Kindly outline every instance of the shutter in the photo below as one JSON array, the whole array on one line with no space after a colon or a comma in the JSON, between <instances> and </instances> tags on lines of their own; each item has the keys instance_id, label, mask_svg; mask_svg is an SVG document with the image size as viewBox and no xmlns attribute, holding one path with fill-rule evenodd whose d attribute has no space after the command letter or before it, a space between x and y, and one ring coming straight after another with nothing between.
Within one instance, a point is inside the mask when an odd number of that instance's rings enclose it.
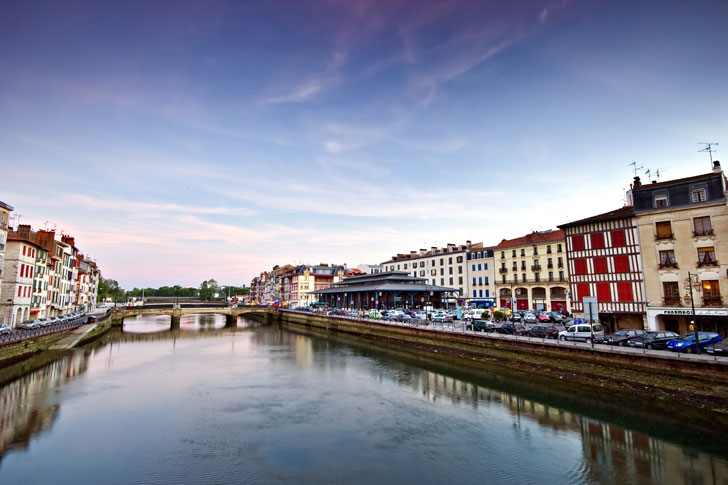
<instances>
[{"instance_id":1,"label":"shutter","mask_svg":"<svg viewBox=\"0 0 728 485\"><path fill-rule=\"evenodd\" d=\"M607 302L611 301L611 294L610 287L609 283L597 283L597 295L598 301L603 302Z\"/></svg>"},{"instance_id":2,"label":"shutter","mask_svg":"<svg viewBox=\"0 0 728 485\"><path fill-rule=\"evenodd\" d=\"M599 232L600 233L593 233L590 235L591 243L591 248L594 249L599 249L604 248L604 237L603 233Z\"/></svg>"},{"instance_id":3,"label":"shutter","mask_svg":"<svg viewBox=\"0 0 728 485\"><path fill-rule=\"evenodd\" d=\"M656 229L657 237L661 239L668 239L672 237L672 232L671 225L670 221L666 221L662 222L656 222Z\"/></svg>"},{"instance_id":4,"label":"shutter","mask_svg":"<svg viewBox=\"0 0 728 485\"><path fill-rule=\"evenodd\" d=\"M575 275L576 274L580 275L583 274L587 274L587 268L586 259L584 258L579 258L574 260Z\"/></svg>"},{"instance_id":5,"label":"shutter","mask_svg":"<svg viewBox=\"0 0 728 485\"><path fill-rule=\"evenodd\" d=\"M596 257L598 258L594 258L594 272L597 274L604 274L608 272L607 261L606 257Z\"/></svg>"},{"instance_id":6,"label":"shutter","mask_svg":"<svg viewBox=\"0 0 728 485\"><path fill-rule=\"evenodd\" d=\"M629 282L619 282L618 285L618 298L620 302L632 302L633 300L632 284Z\"/></svg>"},{"instance_id":7,"label":"shutter","mask_svg":"<svg viewBox=\"0 0 728 485\"><path fill-rule=\"evenodd\" d=\"M615 272L620 273L626 273L630 272L629 257L626 255L618 255L614 257Z\"/></svg>"},{"instance_id":8,"label":"shutter","mask_svg":"<svg viewBox=\"0 0 728 485\"><path fill-rule=\"evenodd\" d=\"M626 235L624 230L616 230L611 232L611 237L612 247L622 247L626 246Z\"/></svg>"},{"instance_id":9,"label":"shutter","mask_svg":"<svg viewBox=\"0 0 728 485\"><path fill-rule=\"evenodd\" d=\"M584 238L583 235L578 235L574 236L571 236L572 240L572 247L573 251L577 251L584 250L585 246Z\"/></svg>"}]
</instances>

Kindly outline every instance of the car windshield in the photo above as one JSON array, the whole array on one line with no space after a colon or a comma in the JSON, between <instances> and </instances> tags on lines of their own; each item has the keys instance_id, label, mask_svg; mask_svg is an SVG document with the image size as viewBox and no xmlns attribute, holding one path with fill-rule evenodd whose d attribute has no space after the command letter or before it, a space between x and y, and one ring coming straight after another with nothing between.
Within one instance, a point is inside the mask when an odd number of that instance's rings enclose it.
<instances>
[{"instance_id":1,"label":"car windshield","mask_svg":"<svg viewBox=\"0 0 728 485\"><path fill-rule=\"evenodd\" d=\"M678 340L689 341L693 339L695 335L691 334L683 334L678 337Z\"/></svg>"},{"instance_id":2,"label":"car windshield","mask_svg":"<svg viewBox=\"0 0 728 485\"><path fill-rule=\"evenodd\" d=\"M620 330L615 333L615 336L623 336L627 335L628 332L625 330Z\"/></svg>"}]
</instances>

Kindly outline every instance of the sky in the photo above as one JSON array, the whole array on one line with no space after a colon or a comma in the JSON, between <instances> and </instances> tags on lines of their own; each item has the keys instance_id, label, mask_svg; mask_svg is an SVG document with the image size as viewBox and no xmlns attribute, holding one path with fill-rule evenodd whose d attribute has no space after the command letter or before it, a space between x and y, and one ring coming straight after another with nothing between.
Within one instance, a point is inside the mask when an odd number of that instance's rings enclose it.
<instances>
[{"instance_id":1,"label":"sky","mask_svg":"<svg viewBox=\"0 0 728 485\"><path fill-rule=\"evenodd\" d=\"M223 284L248 284L254 276L276 264L327 263L355 265L384 262L397 253L470 240L488 245L621 207L637 161L642 178L672 179L710 172L710 161L698 142L718 142L718 160L728 131L728 1L512 0L449 1L405 0L156 1L68 1L5 2L0 20L0 200L14 206L21 223L71 234L82 252L96 260L104 275L126 288L179 284L196 286L210 277Z\"/></svg>"}]
</instances>

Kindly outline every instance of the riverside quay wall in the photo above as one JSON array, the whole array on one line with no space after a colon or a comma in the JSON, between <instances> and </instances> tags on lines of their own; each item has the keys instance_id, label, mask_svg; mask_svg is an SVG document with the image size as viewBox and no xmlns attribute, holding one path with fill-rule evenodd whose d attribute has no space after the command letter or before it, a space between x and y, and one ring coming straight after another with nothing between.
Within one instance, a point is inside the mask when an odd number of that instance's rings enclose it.
<instances>
[{"instance_id":1,"label":"riverside quay wall","mask_svg":"<svg viewBox=\"0 0 728 485\"><path fill-rule=\"evenodd\" d=\"M494 373L557 393L577 395L593 401L629 407L640 412L689 419L691 425L713 432L717 429L728 430L728 362L722 359L697 359L652 353L624 352L605 346L590 347L584 344L559 344L547 341L506 338L470 332L444 332L425 327L392 325L374 320L341 318L295 311L279 310L280 322L291 330L315 334L335 334L375 343L379 346L416 355L467 368L469 372L488 374Z\"/></svg>"}]
</instances>

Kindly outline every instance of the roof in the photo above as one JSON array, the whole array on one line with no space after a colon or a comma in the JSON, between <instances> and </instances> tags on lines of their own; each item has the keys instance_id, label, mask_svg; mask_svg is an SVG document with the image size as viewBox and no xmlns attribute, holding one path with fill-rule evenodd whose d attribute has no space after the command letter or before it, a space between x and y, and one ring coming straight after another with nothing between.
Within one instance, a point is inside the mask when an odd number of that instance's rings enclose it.
<instances>
[{"instance_id":1,"label":"roof","mask_svg":"<svg viewBox=\"0 0 728 485\"><path fill-rule=\"evenodd\" d=\"M43 249L43 247L34 241L28 239L23 237L7 235L7 241L12 241L21 242L35 246L37 248Z\"/></svg>"},{"instance_id":2,"label":"roof","mask_svg":"<svg viewBox=\"0 0 728 485\"><path fill-rule=\"evenodd\" d=\"M563 230L552 231L534 232L525 236L509 240L503 239L494 249L500 249L521 246L528 245L532 245L564 240L565 236Z\"/></svg>"},{"instance_id":3,"label":"roof","mask_svg":"<svg viewBox=\"0 0 728 485\"><path fill-rule=\"evenodd\" d=\"M425 292L431 291L436 292L459 292L454 288L425 284L397 283L379 282L366 285L348 286L332 286L328 288L314 291L313 294L329 294L352 293L372 291Z\"/></svg>"},{"instance_id":4,"label":"roof","mask_svg":"<svg viewBox=\"0 0 728 485\"><path fill-rule=\"evenodd\" d=\"M0 202L0 207L1 207L9 211L13 211L14 209L15 208L1 201Z\"/></svg>"},{"instance_id":5,"label":"roof","mask_svg":"<svg viewBox=\"0 0 728 485\"><path fill-rule=\"evenodd\" d=\"M633 217L634 217L633 206L626 206L615 210L583 219L563 224L558 226L560 228L574 227L580 225L589 224Z\"/></svg>"},{"instance_id":6,"label":"roof","mask_svg":"<svg viewBox=\"0 0 728 485\"><path fill-rule=\"evenodd\" d=\"M691 182L699 180L704 180L720 176L719 173L712 172L705 174L661 182L651 183L647 183L641 184L640 188L633 188L633 190L644 190L656 188L673 185L675 184Z\"/></svg>"},{"instance_id":7,"label":"roof","mask_svg":"<svg viewBox=\"0 0 728 485\"><path fill-rule=\"evenodd\" d=\"M394 262L399 262L437 256L442 256L446 254L450 254L475 250L483 250L483 242L471 243L469 241L463 245L450 244L443 248L432 247L430 250L422 249L419 251L412 251L409 253L400 253L385 262L379 264L383 265Z\"/></svg>"}]
</instances>

